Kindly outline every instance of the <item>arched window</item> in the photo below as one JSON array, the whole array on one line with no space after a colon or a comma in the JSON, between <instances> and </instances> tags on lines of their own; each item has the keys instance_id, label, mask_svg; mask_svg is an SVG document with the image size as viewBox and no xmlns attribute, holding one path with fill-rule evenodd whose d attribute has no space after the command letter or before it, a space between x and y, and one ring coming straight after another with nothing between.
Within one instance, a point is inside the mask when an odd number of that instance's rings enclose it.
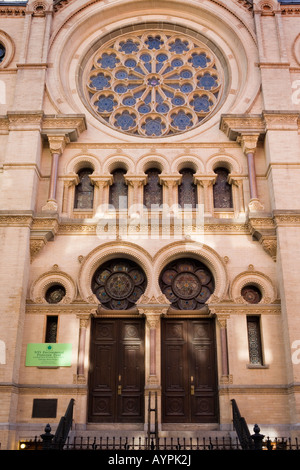
<instances>
[{"instance_id":1,"label":"arched window","mask_svg":"<svg viewBox=\"0 0 300 470\"><path fill-rule=\"evenodd\" d=\"M214 170L217 175L216 181L214 185L213 190L214 208L233 208L232 191L231 185L228 183L228 179L229 171L225 168L221 167Z\"/></svg>"},{"instance_id":2,"label":"arched window","mask_svg":"<svg viewBox=\"0 0 300 470\"><path fill-rule=\"evenodd\" d=\"M122 169L117 169L112 173L113 177L113 183L110 187L109 198L109 203L116 209L127 209L128 189L125 179L126 170Z\"/></svg>"},{"instance_id":3,"label":"arched window","mask_svg":"<svg viewBox=\"0 0 300 470\"><path fill-rule=\"evenodd\" d=\"M94 171L90 168L84 168L78 172L79 182L75 189L75 201L74 208L79 209L92 209L93 207L94 192L94 188L90 179L89 176Z\"/></svg>"},{"instance_id":4,"label":"arched window","mask_svg":"<svg viewBox=\"0 0 300 470\"><path fill-rule=\"evenodd\" d=\"M182 179L181 183L178 188L178 202L181 207L187 206L190 208L195 208L197 203L197 187L195 183L193 178L194 172L192 169L186 168L179 171L182 175Z\"/></svg>"},{"instance_id":5,"label":"arched window","mask_svg":"<svg viewBox=\"0 0 300 470\"><path fill-rule=\"evenodd\" d=\"M144 205L150 210L152 205L156 205L160 206L163 202L162 197L162 187L159 180L160 169L152 168L148 170L147 169L146 173L148 177L147 183L144 188Z\"/></svg>"}]
</instances>

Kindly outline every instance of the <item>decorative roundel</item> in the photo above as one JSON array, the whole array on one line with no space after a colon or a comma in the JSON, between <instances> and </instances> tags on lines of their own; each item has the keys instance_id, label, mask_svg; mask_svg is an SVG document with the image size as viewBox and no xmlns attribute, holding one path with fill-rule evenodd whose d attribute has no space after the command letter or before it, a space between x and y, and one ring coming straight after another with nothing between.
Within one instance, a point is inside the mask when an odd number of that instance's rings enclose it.
<instances>
[{"instance_id":1,"label":"decorative roundel","mask_svg":"<svg viewBox=\"0 0 300 470\"><path fill-rule=\"evenodd\" d=\"M2 61L3 63L4 57L5 59L6 50L4 45L0 42L0 65Z\"/></svg>"},{"instance_id":2,"label":"decorative roundel","mask_svg":"<svg viewBox=\"0 0 300 470\"><path fill-rule=\"evenodd\" d=\"M192 310L201 309L214 291L214 280L212 275L208 268L203 263L190 259L188 260L178 260L169 264L163 271L160 277L160 286L162 291L171 303L171 306L176 309L185 310Z\"/></svg>"},{"instance_id":3,"label":"decorative roundel","mask_svg":"<svg viewBox=\"0 0 300 470\"><path fill-rule=\"evenodd\" d=\"M261 301L262 297L261 290L260 292L259 288L254 285L247 285L242 288L241 293L242 296L246 302L253 304L259 303Z\"/></svg>"},{"instance_id":4,"label":"decorative roundel","mask_svg":"<svg viewBox=\"0 0 300 470\"><path fill-rule=\"evenodd\" d=\"M193 129L214 112L221 95L221 77L216 58L210 49L199 41L186 35L167 31L162 33L154 30L149 32L138 32L127 34L105 43L94 55L87 79L87 95L94 115L105 123L122 132L138 136L151 137L171 136Z\"/></svg>"},{"instance_id":5,"label":"decorative roundel","mask_svg":"<svg viewBox=\"0 0 300 470\"><path fill-rule=\"evenodd\" d=\"M92 290L104 308L116 310L123 310L131 308L135 305L136 302L145 291L146 285L146 277L142 269L135 263L125 260L114 260L106 263L98 268L93 277L92 284Z\"/></svg>"},{"instance_id":6,"label":"decorative roundel","mask_svg":"<svg viewBox=\"0 0 300 470\"><path fill-rule=\"evenodd\" d=\"M46 292L45 297L46 301L51 304L55 304L58 303L65 297L66 293L65 287L59 284L55 284L48 288Z\"/></svg>"}]
</instances>

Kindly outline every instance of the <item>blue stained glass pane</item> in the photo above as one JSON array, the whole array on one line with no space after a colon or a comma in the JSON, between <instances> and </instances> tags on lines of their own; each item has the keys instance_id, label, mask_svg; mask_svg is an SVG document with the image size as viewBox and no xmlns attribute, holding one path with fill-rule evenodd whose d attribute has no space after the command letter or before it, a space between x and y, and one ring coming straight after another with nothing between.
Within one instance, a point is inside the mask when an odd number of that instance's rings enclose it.
<instances>
[{"instance_id":1,"label":"blue stained glass pane","mask_svg":"<svg viewBox=\"0 0 300 470\"><path fill-rule=\"evenodd\" d=\"M175 89L179 89L180 87L179 83L168 83L168 86Z\"/></svg>"},{"instance_id":2,"label":"blue stained glass pane","mask_svg":"<svg viewBox=\"0 0 300 470\"><path fill-rule=\"evenodd\" d=\"M145 104L144 104L140 106L139 105L138 111L143 114L146 114L150 112L151 110L150 106L149 106Z\"/></svg>"},{"instance_id":3,"label":"blue stained glass pane","mask_svg":"<svg viewBox=\"0 0 300 470\"><path fill-rule=\"evenodd\" d=\"M151 61L151 56L149 54L145 53L140 56L140 57L142 61L146 63Z\"/></svg>"},{"instance_id":4,"label":"blue stained glass pane","mask_svg":"<svg viewBox=\"0 0 300 470\"><path fill-rule=\"evenodd\" d=\"M131 54L133 52L137 52L138 50L138 46L137 44L132 41L134 40L128 39L125 43L121 43L120 46L120 51L121 51L127 54Z\"/></svg>"},{"instance_id":5,"label":"blue stained glass pane","mask_svg":"<svg viewBox=\"0 0 300 470\"><path fill-rule=\"evenodd\" d=\"M211 88L215 88L218 84L216 78L208 73L205 73L199 80L198 85L200 88L204 88L206 90L210 90Z\"/></svg>"},{"instance_id":6,"label":"blue stained glass pane","mask_svg":"<svg viewBox=\"0 0 300 470\"><path fill-rule=\"evenodd\" d=\"M136 102L136 101L134 97L126 97L125 99L124 97L123 104L126 106L134 106Z\"/></svg>"},{"instance_id":7,"label":"blue stained glass pane","mask_svg":"<svg viewBox=\"0 0 300 470\"><path fill-rule=\"evenodd\" d=\"M154 36L148 36L147 40L145 42L149 49L160 49L161 45L163 45L163 41L162 41L160 36L152 37Z\"/></svg>"},{"instance_id":8,"label":"blue stained glass pane","mask_svg":"<svg viewBox=\"0 0 300 470\"><path fill-rule=\"evenodd\" d=\"M179 96L175 96L172 101L172 104L176 106L180 106L184 105L185 101L185 99L183 97Z\"/></svg>"},{"instance_id":9,"label":"blue stained glass pane","mask_svg":"<svg viewBox=\"0 0 300 470\"><path fill-rule=\"evenodd\" d=\"M137 64L137 62L133 59L127 59L125 62L125 66L130 68L134 68Z\"/></svg>"},{"instance_id":10,"label":"blue stained glass pane","mask_svg":"<svg viewBox=\"0 0 300 470\"><path fill-rule=\"evenodd\" d=\"M117 58L115 54L110 54L104 53L102 57L98 60L98 62L101 66L102 67L106 69L107 68L114 68L118 62L120 62L118 58Z\"/></svg>"},{"instance_id":11,"label":"blue stained glass pane","mask_svg":"<svg viewBox=\"0 0 300 470\"><path fill-rule=\"evenodd\" d=\"M168 58L168 56L166 54L162 53L160 55L159 53L156 57L156 60L159 62L163 62L167 60Z\"/></svg>"},{"instance_id":12,"label":"blue stained glass pane","mask_svg":"<svg viewBox=\"0 0 300 470\"><path fill-rule=\"evenodd\" d=\"M171 66L168 67L164 70L163 75L164 75L172 71L173 69L173 67L169 67Z\"/></svg>"},{"instance_id":13,"label":"blue stained glass pane","mask_svg":"<svg viewBox=\"0 0 300 470\"><path fill-rule=\"evenodd\" d=\"M95 104L98 106L99 112L112 112L114 107L116 104L116 102L114 101L112 96L105 97L105 96L100 97L99 99Z\"/></svg>"},{"instance_id":14,"label":"blue stained glass pane","mask_svg":"<svg viewBox=\"0 0 300 470\"><path fill-rule=\"evenodd\" d=\"M102 90L107 87L109 86L110 78L111 77L105 77L104 74L100 74L95 77L92 77L90 83L92 87L97 89L98 90Z\"/></svg>"},{"instance_id":15,"label":"blue stained glass pane","mask_svg":"<svg viewBox=\"0 0 300 470\"><path fill-rule=\"evenodd\" d=\"M168 112L170 108L169 107L167 104L163 103L164 104L158 104L156 108L156 111L159 113L164 114Z\"/></svg>"},{"instance_id":16,"label":"blue stained glass pane","mask_svg":"<svg viewBox=\"0 0 300 470\"><path fill-rule=\"evenodd\" d=\"M172 98L174 97L174 93L169 90L165 88L163 88L163 91L168 98Z\"/></svg>"},{"instance_id":17,"label":"blue stained glass pane","mask_svg":"<svg viewBox=\"0 0 300 470\"><path fill-rule=\"evenodd\" d=\"M181 91L184 93L189 93L193 91L193 85L189 83L186 83L181 86Z\"/></svg>"},{"instance_id":18,"label":"blue stained glass pane","mask_svg":"<svg viewBox=\"0 0 300 470\"><path fill-rule=\"evenodd\" d=\"M122 114L117 116L116 119L116 126L120 128L125 131L125 130L129 130L131 128L135 126L135 116L130 114L129 113L128 111L124 111Z\"/></svg>"},{"instance_id":19,"label":"blue stained glass pane","mask_svg":"<svg viewBox=\"0 0 300 470\"><path fill-rule=\"evenodd\" d=\"M187 128L192 126L192 117L190 114L186 114L184 111L180 111L177 115L172 115L173 123L177 128L181 130L185 130Z\"/></svg>"},{"instance_id":20,"label":"blue stained glass pane","mask_svg":"<svg viewBox=\"0 0 300 470\"><path fill-rule=\"evenodd\" d=\"M153 119L149 118L142 127L145 129L146 133L146 135L150 136L154 135L157 136L161 135L165 127L165 125L161 122L160 118Z\"/></svg>"},{"instance_id":21,"label":"blue stained glass pane","mask_svg":"<svg viewBox=\"0 0 300 470\"><path fill-rule=\"evenodd\" d=\"M163 102L164 99L163 98L157 90L156 92L156 99L155 97L156 103L157 103L159 104Z\"/></svg>"},{"instance_id":22,"label":"blue stained glass pane","mask_svg":"<svg viewBox=\"0 0 300 470\"><path fill-rule=\"evenodd\" d=\"M200 68L204 68L207 67L207 63L211 61L210 60L206 55L205 53L201 53L199 54L193 54L192 58L188 60L190 61L195 68L202 67Z\"/></svg>"},{"instance_id":23,"label":"blue stained glass pane","mask_svg":"<svg viewBox=\"0 0 300 470\"><path fill-rule=\"evenodd\" d=\"M144 101L147 105L148 104L151 102L151 92L149 92L145 98Z\"/></svg>"},{"instance_id":24,"label":"blue stained glass pane","mask_svg":"<svg viewBox=\"0 0 300 470\"><path fill-rule=\"evenodd\" d=\"M188 45L188 41L183 41L180 39L176 39L174 43L171 45L170 50L172 52L176 52L174 53L181 54L189 50Z\"/></svg>"},{"instance_id":25,"label":"blue stained glass pane","mask_svg":"<svg viewBox=\"0 0 300 470\"><path fill-rule=\"evenodd\" d=\"M211 100L209 100L208 96L204 95L202 96L195 96L193 100L192 99L191 104L196 112L202 112L200 111L207 112L208 112L210 107L213 104Z\"/></svg>"},{"instance_id":26,"label":"blue stained glass pane","mask_svg":"<svg viewBox=\"0 0 300 470\"><path fill-rule=\"evenodd\" d=\"M141 82L142 78L136 75L132 74L131 73L128 77L129 80L140 80Z\"/></svg>"},{"instance_id":27,"label":"blue stained glass pane","mask_svg":"<svg viewBox=\"0 0 300 470\"><path fill-rule=\"evenodd\" d=\"M174 67L181 67L183 65L183 61L181 59L177 58L177 59L172 60L171 65Z\"/></svg>"},{"instance_id":28,"label":"blue stained glass pane","mask_svg":"<svg viewBox=\"0 0 300 470\"><path fill-rule=\"evenodd\" d=\"M134 92L134 97L136 98L140 98L143 94L145 90L145 88L144 88L140 90L135 93Z\"/></svg>"},{"instance_id":29,"label":"blue stained glass pane","mask_svg":"<svg viewBox=\"0 0 300 470\"><path fill-rule=\"evenodd\" d=\"M128 73L124 70L116 72L115 77L118 79L122 80L127 78L128 77Z\"/></svg>"},{"instance_id":30,"label":"blue stained glass pane","mask_svg":"<svg viewBox=\"0 0 300 470\"><path fill-rule=\"evenodd\" d=\"M121 94L125 93L127 90L127 86L126 86L122 84L118 84L115 88L114 91L120 94Z\"/></svg>"},{"instance_id":31,"label":"blue stained glass pane","mask_svg":"<svg viewBox=\"0 0 300 470\"><path fill-rule=\"evenodd\" d=\"M190 70L182 70L180 74L181 77L185 79L192 78L193 74Z\"/></svg>"}]
</instances>

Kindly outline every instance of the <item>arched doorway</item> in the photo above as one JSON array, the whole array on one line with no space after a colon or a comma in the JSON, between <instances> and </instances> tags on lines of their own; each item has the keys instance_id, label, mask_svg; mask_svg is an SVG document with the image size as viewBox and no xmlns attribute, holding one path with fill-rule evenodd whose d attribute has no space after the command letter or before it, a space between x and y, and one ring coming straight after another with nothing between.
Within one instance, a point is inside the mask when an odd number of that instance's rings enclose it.
<instances>
[{"instance_id":1,"label":"arched doorway","mask_svg":"<svg viewBox=\"0 0 300 470\"><path fill-rule=\"evenodd\" d=\"M217 364L216 359L215 324L213 319L201 314L201 310L214 290L214 279L209 269L202 263L193 259L179 259L167 265L160 276L160 286L162 291L171 302L171 314L162 320L161 348L162 404L162 422L167 423L212 423L218 421Z\"/></svg>"},{"instance_id":2,"label":"arched doorway","mask_svg":"<svg viewBox=\"0 0 300 470\"><path fill-rule=\"evenodd\" d=\"M107 310L108 315L100 318L94 318L92 322L91 334L88 421L95 423L138 423L144 421L144 385L145 381L144 364L144 344L145 328L144 319L134 313L135 303L145 290L147 282L144 271L134 262L122 259L114 259L100 266L95 273L92 280L92 289L99 300L103 309Z\"/></svg>"}]
</instances>

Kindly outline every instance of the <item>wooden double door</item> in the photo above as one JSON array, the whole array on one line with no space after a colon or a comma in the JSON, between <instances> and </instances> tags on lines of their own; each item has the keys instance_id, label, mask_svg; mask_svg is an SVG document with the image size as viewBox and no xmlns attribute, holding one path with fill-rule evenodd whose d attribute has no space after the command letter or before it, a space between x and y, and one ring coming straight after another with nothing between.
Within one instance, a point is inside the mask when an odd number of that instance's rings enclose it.
<instances>
[{"instance_id":1,"label":"wooden double door","mask_svg":"<svg viewBox=\"0 0 300 470\"><path fill-rule=\"evenodd\" d=\"M100 423L144 423L145 352L144 348L145 326L143 318L109 319L93 319L91 335L90 368L89 381L89 422ZM216 376L216 363L214 323L211 319L162 319L161 334L162 423L210 423L218 421L218 400Z\"/></svg>"},{"instance_id":2,"label":"wooden double door","mask_svg":"<svg viewBox=\"0 0 300 470\"><path fill-rule=\"evenodd\" d=\"M214 322L210 319L162 319L162 420L166 423L212 423L218 421L218 403L215 342L215 329Z\"/></svg>"},{"instance_id":3,"label":"wooden double door","mask_svg":"<svg viewBox=\"0 0 300 470\"><path fill-rule=\"evenodd\" d=\"M144 421L144 344L145 328L143 319L95 319L92 324L91 341L89 387L89 422L99 423L103 422L136 423Z\"/></svg>"}]
</instances>

